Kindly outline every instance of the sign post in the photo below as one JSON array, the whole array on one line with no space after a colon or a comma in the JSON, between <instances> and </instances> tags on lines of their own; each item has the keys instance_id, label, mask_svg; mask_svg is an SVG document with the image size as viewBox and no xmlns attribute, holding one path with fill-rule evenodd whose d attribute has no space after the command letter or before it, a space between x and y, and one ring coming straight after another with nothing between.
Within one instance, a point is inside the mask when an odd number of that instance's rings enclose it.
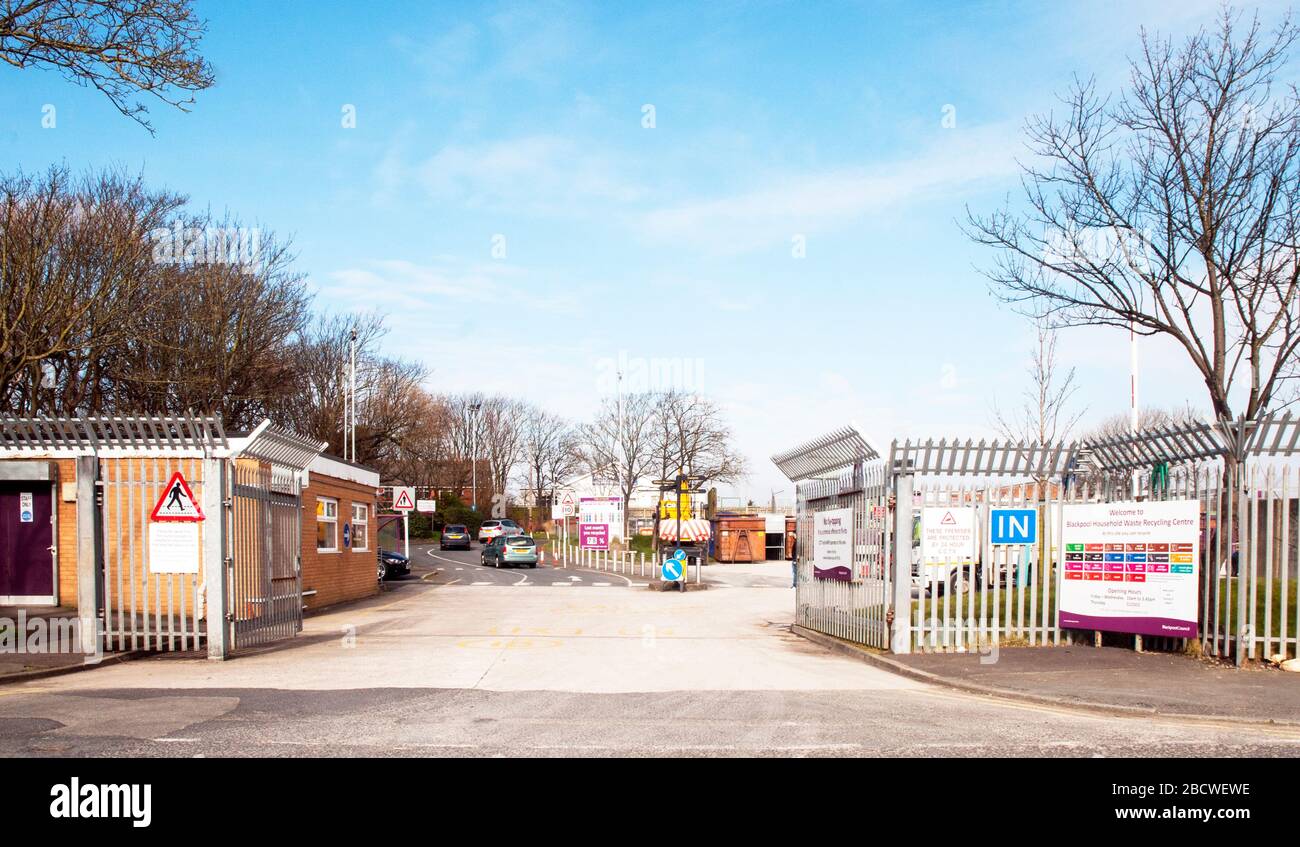
<instances>
[{"instance_id":1,"label":"sign post","mask_svg":"<svg viewBox=\"0 0 1300 847\"><path fill-rule=\"evenodd\" d=\"M685 590L687 563L686 565L686 554L683 549L679 548L674 551L673 555L666 559L661 566L661 577L663 581L677 583L680 590Z\"/></svg>"},{"instance_id":2,"label":"sign post","mask_svg":"<svg viewBox=\"0 0 1300 847\"><path fill-rule=\"evenodd\" d=\"M394 486L393 491L393 510L402 513L404 540L404 554L409 562L410 554L409 529L409 514L416 509L416 493L414 487Z\"/></svg>"}]
</instances>

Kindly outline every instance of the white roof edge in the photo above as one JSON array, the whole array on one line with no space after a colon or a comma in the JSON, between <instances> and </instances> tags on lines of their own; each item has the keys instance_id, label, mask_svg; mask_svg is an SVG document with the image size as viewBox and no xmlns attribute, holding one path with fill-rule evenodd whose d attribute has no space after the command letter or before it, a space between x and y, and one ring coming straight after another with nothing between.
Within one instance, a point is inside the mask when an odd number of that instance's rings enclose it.
<instances>
[{"instance_id":1,"label":"white roof edge","mask_svg":"<svg viewBox=\"0 0 1300 847\"><path fill-rule=\"evenodd\" d=\"M309 473L322 475L353 482L375 488L380 486L380 472L361 468L326 455L321 454L311 461L307 469Z\"/></svg>"}]
</instances>

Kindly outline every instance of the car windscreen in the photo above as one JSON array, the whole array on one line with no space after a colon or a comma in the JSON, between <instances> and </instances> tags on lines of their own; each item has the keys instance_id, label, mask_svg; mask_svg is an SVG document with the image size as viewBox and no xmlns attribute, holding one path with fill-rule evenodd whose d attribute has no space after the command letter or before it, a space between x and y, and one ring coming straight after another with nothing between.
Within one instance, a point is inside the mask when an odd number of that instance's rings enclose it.
<instances>
[{"instance_id":1,"label":"car windscreen","mask_svg":"<svg viewBox=\"0 0 1300 847\"><path fill-rule=\"evenodd\" d=\"M506 544L513 547L520 546L530 547L535 546L535 541L529 537L524 537L514 537L507 539Z\"/></svg>"},{"instance_id":2,"label":"car windscreen","mask_svg":"<svg viewBox=\"0 0 1300 847\"><path fill-rule=\"evenodd\" d=\"M481 528L495 528L501 524L497 521L485 521L481 526Z\"/></svg>"},{"instance_id":3,"label":"car windscreen","mask_svg":"<svg viewBox=\"0 0 1300 847\"><path fill-rule=\"evenodd\" d=\"M445 529L446 532L451 533L463 533L466 531L466 527L462 525L448 525Z\"/></svg>"}]
</instances>

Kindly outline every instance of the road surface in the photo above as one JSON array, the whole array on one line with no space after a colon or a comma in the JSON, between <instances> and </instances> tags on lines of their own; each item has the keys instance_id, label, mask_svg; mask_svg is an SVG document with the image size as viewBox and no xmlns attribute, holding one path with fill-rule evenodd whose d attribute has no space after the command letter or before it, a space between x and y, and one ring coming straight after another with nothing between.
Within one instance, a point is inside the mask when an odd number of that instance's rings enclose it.
<instances>
[{"instance_id":1,"label":"road surface","mask_svg":"<svg viewBox=\"0 0 1300 847\"><path fill-rule=\"evenodd\" d=\"M1300 737L1293 731L1101 716L994 701L928 687L821 649L789 633L793 599L786 565L709 569L715 589L684 594L652 592L625 577L581 571L483 568L475 551L446 553L423 547L413 549L415 572L371 600L307 619L303 635L287 643L222 663L175 657L139 660L60 677L0 687L0 754L12 756L590 755L917 756L1059 755L1064 756L1300 756Z\"/></svg>"}]
</instances>

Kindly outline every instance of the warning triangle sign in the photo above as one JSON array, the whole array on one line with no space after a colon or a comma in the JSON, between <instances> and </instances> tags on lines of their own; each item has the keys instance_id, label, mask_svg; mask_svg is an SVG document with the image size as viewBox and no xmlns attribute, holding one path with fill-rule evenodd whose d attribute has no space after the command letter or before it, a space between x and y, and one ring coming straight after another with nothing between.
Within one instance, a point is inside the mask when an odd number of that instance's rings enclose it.
<instances>
[{"instance_id":1,"label":"warning triangle sign","mask_svg":"<svg viewBox=\"0 0 1300 847\"><path fill-rule=\"evenodd\" d=\"M199 522L205 519L203 512L182 473L178 471L174 473L163 490L150 515L150 520L156 522Z\"/></svg>"},{"instance_id":2,"label":"warning triangle sign","mask_svg":"<svg viewBox=\"0 0 1300 847\"><path fill-rule=\"evenodd\" d=\"M941 525L954 525L956 522L952 512L947 512L941 521Z\"/></svg>"},{"instance_id":3,"label":"warning triangle sign","mask_svg":"<svg viewBox=\"0 0 1300 847\"><path fill-rule=\"evenodd\" d=\"M394 502L393 509L397 511L411 511L415 509L415 504L408 488L398 488Z\"/></svg>"}]
</instances>

